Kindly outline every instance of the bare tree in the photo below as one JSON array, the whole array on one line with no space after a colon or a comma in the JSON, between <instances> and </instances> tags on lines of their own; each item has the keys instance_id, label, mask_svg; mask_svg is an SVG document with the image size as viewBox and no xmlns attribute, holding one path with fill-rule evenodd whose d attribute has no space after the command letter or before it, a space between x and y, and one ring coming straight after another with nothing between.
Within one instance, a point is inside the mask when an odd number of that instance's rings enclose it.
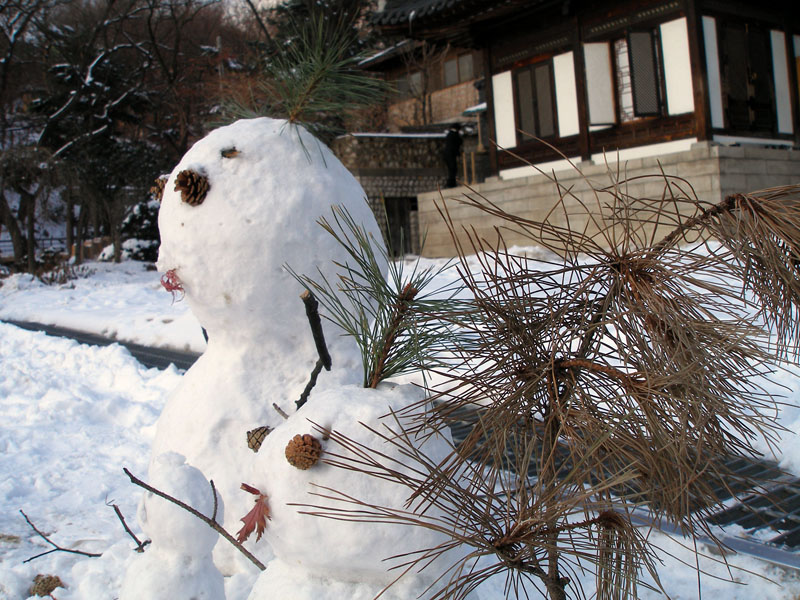
<instances>
[{"instance_id":1,"label":"bare tree","mask_svg":"<svg viewBox=\"0 0 800 600\"><path fill-rule=\"evenodd\" d=\"M408 93L414 101L412 120L408 125L426 125L433 122L432 102L431 95L435 88L435 82L441 75L442 64L450 48L449 44L441 47L422 42L423 43L405 45L402 55L408 86Z\"/></svg>"}]
</instances>

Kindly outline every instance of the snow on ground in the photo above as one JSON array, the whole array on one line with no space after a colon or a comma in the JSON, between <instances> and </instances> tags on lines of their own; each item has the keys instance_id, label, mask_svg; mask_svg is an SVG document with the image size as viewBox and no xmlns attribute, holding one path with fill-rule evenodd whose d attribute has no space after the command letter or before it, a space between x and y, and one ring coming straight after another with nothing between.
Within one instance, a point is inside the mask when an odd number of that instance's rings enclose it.
<instances>
[{"instance_id":1,"label":"snow on ground","mask_svg":"<svg viewBox=\"0 0 800 600\"><path fill-rule=\"evenodd\" d=\"M160 274L153 270L148 270L145 262L127 261L121 264L90 262L78 271L91 273L91 277L81 277L63 285L47 286L29 274L18 274L5 279L0 290L0 319L39 322L103 335L110 338L144 345L202 352L206 348L200 325L185 302L175 302L160 284Z\"/></svg>"},{"instance_id":2,"label":"snow on ground","mask_svg":"<svg viewBox=\"0 0 800 600\"><path fill-rule=\"evenodd\" d=\"M35 574L57 574L68 587L54 592L58 600L111 600L117 597L134 545L108 504L117 504L136 534L142 535L135 516L140 493L121 472L127 466L134 474L145 475L156 420L170 391L178 385L182 374L173 368L163 371L143 368L122 346L91 347L0 323L0 418L4 426L0 442L0 600L25 598ZM46 286L24 274L6 278L0 288L0 318L36 321L99 333L138 343L203 351L204 344L199 325L183 302L172 303L170 295L161 289L158 274L133 261L117 265L90 262L92 275L61 286ZM800 594L798 576L744 556L731 560L742 569L732 571L736 584L704 576L702 596L732 599L796 599ZM679 559L666 557L661 573L666 590L676 599L698 598L693 555L670 538L654 534L659 545ZM104 554L97 559L57 551L24 564L24 560L51 549L25 522L21 510L56 543L66 547ZM800 443L796 435L786 434L780 446L785 466L800 474ZM226 581L227 600L245 600L253 583L253 575L239 575ZM800 397L800 378L789 372L779 375L787 399L795 405ZM506 597L501 579L481 587L480 600L499 600ZM795 407L785 408L780 421L792 431L800 430L800 411ZM706 560L703 567L718 577L727 578L725 567ZM660 595L643 590L641 598L656 598Z\"/></svg>"}]
</instances>

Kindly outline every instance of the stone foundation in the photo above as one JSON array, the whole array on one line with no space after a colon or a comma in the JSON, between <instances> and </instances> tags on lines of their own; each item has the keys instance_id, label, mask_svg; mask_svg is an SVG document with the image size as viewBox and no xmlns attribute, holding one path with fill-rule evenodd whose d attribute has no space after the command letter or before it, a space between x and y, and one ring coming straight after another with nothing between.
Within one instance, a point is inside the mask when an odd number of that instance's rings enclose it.
<instances>
[{"instance_id":1,"label":"stone foundation","mask_svg":"<svg viewBox=\"0 0 800 600\"><path fill-rule=\"evenodd\" d=\"M669 179L675 193L694 194L699 200L715 204L731 194L800 183L800 150L747 146L721 146L703 142L693 145L690 151L601 165L587 162L576 165L580 171L568 170L555 172L559 186L543 175L507 180L493 180L472 186L472 191L462 187L420 194L418 200L420 233L426 238L421 254L428 257L450 257L456 254L453 240L436 207L444 199L457 232L473 227L478 235L494 242L497 238L496 228L508 224L476 208L460 204L457 200L467 194L474 198L481 196L509 212L532 221L549 220L553 225L566 226L568 213L570 229L592 235L601 245L609 246L600 231L609 231L608 206L612 195L591 191L612 186L615 181L628 180L620 190L630 198L645 199L660 199L665 191L665 179L658 177L662 170L667 175L682 179ZM536 245L540 241L532 231L526 234L503 230L503 237L506 245ZM674 227L664 223L658 230L651 224L640 234L658 239ZM564 196L563 209L550 212L559 199L559 188ZM458 240L469 249L465 235L459 233ZM631 209L643 206L641 202L630 202ZM591 216L581 207L581 203L590 208Z\"/></svg>"}]
</instances>

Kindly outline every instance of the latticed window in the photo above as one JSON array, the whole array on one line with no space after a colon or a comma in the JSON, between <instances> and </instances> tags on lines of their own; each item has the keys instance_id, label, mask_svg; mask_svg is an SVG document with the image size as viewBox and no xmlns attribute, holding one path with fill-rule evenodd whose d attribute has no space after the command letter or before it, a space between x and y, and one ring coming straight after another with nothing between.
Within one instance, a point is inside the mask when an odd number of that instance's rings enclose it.
<instances>
[{"instance_id":1,"label":"latticed window","mask_svg":"<svg viewBox=\"0 0 800 600\"><path fill-rule=\"evenodd\" d=\"M775 107L771 52L767 31L747 23L723 23L719 33L720 59L726 127L734 130L771 132L775 127Z\"/></svg>"},{"instance_id":2,"label":"latticed window","mask_svg":"<svg viewBox=\"0 0 800 600\"><path fill-rule=\"evenodd\" d=\"M473 79L473 56L470 52L448 60L444 62L444 86L447 87Z\"/></svg>"},{"instance_id":3,"label":"latticed window","mask_svg":"<svg viewBox=\"0 0 800 600\"><path fill-rule=\"evenodd\" d=\"M613 45L614 50L615 68L616 73L617 107L619 122L625 122L630 121L636 118L634 114L630 67L627 39L622 38L615 41Z\"/></svg>"},{"instance_id":4,"label":"latticed window","mask_svg":"<svg viewBox=\"0 0 800 600\"><path fill-rule=\"evenodd\" d=\"M543 138L557 136L557 121L552 60L530 65L518 70L515 74L516 101L518 112L518 126L522 133L522 141L528 141L534 137Z\"/></svg>"},{"instance_id":5,"label":"latticed window","mask_svg":"<svg viewBox=\"0 0 800 600\"><path fill-rule=\"evenodd\" d=\"M663 73L660 56L657 29L631 31L615 40L588 43L584 44L584 54L587 82L587 95L590 124L601 126L629 122L641 117L663 115L665 111Z\"/></svg>"},{"instance_id":6,"label":"latticed window","mask_svg":"<svg viewBox=\"0 0 800 600\"><path fill-rule=\"evenodd\" d=\"M631 31L628 35L628 44L634 113L635 116L661 115L662 111L660 62L657 53L657 37L654 31Z\"/></svg>"}]
</instances>

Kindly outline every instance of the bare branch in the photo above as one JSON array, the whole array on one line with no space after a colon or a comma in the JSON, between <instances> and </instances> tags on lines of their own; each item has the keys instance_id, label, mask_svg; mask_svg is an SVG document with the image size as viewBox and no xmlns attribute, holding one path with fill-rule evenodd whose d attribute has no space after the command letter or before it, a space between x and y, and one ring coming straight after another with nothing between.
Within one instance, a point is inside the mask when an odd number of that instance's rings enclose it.
<instances>
[{"instance_id":1,"label":"bare branch","mask_svg":"<svg viewBox=\"0 0 800 600\"><path fill-rule=\"evenodd\" d=\"M137 545L136 552L143 553L146 546L152 542L149 540L144 541L146 542L141 542L128 526L119 508L116 504L109 504L114 510L124 529L135 542Z\"/></svg>"},{"instance_id":2,"label":"bare branch","mask_svg":"<svg viewBox=\"0 0 800 600\"><path fill-rule=\"evenodd\" d=\"M260 561L232 536L215 520L204 515L192 507L168 494L149 485L134 476L127 468L122 468L132 483L180 507L199 519L216 531L225 539L241 552L246 558L262 571L266 568Z\"/></svg>"},{"instance_id":3,"label":"bare branch","mask_svg":"<svg viewBox=\"0 0 800 600\"><path fill-rule=\"evenodd\" d=\"M24 560L23 563L28 563L38 558L58 551L80 555L88 557L99 557L103 554L94 553L62 547L52 541L48 536L43 533L33 524L25 513L21 509L20 512L28 524L33 530L37 534L48 543L53 546L53 549L39 554Z\"/></svg>"},{"instance_id":4,"label":"bare branch","mask_svg":"<svg viewBox=\"0 0 800 600\"><path fill-rule=\"evenodd\" d=\"M305 306L306 313L319 357L326 371L330 371L332 362L325 340L321 321L318 310L319 305L316 299L310 291L306 290L300 296Z\"/></svg>"}]
</instances>

